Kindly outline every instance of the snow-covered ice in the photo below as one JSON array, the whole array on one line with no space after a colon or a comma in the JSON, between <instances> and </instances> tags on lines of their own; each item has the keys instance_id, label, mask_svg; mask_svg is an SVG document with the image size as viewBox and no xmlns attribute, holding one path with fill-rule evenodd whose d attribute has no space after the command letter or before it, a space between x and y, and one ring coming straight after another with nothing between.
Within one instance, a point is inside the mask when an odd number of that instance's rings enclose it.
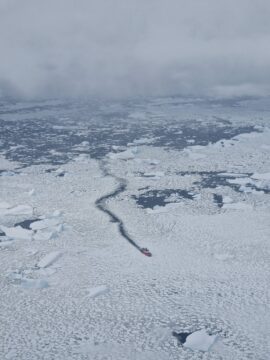
<instances>
[{"instance_id":1,"label":"snow-covered ice","mask_svg":"<svg viewBox=\"0 0 270 360\"><path fill-rule=\"evenodd\" d=\"M34 279L22 278L21 281L21 287L27 289L40 289L47 288L49 285L47 281L43 279Z\"/></svg>"},{"instance_id":2,"label":"snow-covered ice","mask_svg":"<svg viewBox=\"0 0 270 360\"><path fill-rule=\"evenodd\" d=\"M4 241L0 242L0 248L4 249L2 248L8 248L12 246L13 245L13 241Z\"/></svg>"},{"instance_id":3,"label":"snow-covered ice","mask_svg":"<svg viewBox=\"0 0 270 360\"><path fill-rule=\"evenodd\" d=\"M223 202L223 204L229 204L233 202L233 199L232 198L228 196L224 196L222 200Z\"/></svg>"},{"instance_id":4,"label":"snow-covered ice","mask_svg":"<svg viewBox=\"0 0 270 360\"><path fill-rule=\"evenodd\" d=\"M137 147L133 147L133 148L128 149L124 151L117 153L111 153L108 155L110 159L115 160L119 159L120 160L127 160L134 159L136 154L138 150Z\"/></svg>"},{"instance_id":5,"label":"snow-covered ice","mask_svg":"<svg viewBox=\"0 0 270 360\"><path fill-rule=\"evenodd\" d=\"M203 352L209 351L215 342L217 338L217 335L208 335L208 334L205 329L204 329L194 332L186 338L186 342L182 345L193 350L194 350L205 351Z\"/></svg>"},{"instance_id":6,"label":"snow-covered ice","mask_svg":"<svg viewBox=\"0 0 270 360\"><path fill-rule=\"evenodd\" d=\"M241 202L236 202L238 203L226 203L223 205L223 209L234 210L249 211L253 209L252 205Z\"/></svg>"},{"instance_id":7,"label":"snow-covered ice","mask_svg":"<svg viewBox=\"0 0 270 360\"><path fill-rule=\"evenodd\" d=\"M33 222L30 226L32 230L41 230L57 226L60 222L60 218L59 220L56 216L56 218L49 218L34 222Z\"/></svg>"},{"instance_id":8,"label":"snow-covered ice","mask_svg":"<svg viewBox=\"0 0 270 360\"><path fill-rule=\"evenodd\" d=\"M54 251L46 255L38 261L37 265L36 266L40 268L44 268L48 267L57 261L62 255L62 253L58 251Z\"/></svg>"},{"instance_id":9,"label":"snow-covered ice","mask_svg":"<svg viewBox=\"0 0 270 360\"><path fill-rule=\"evenodd\" d=\"M27 215L31 216L33 213L33 209L31 206L27 205L16 205L18 206L8 207L4 207L0 208L0 216L4 216L11 215L15 216L18 215ZM3 207L3 202L2 205Z\"/></svg>"},{"instance_id":10,"label":"snow-covered ice","mask_svg":"<svg viewBox=\"0 0 270 360\"><path fill-rule=\"evenodd\" d=\"M20 226L12 227L7 227L2 225L0 228L5 234L8 238L12 239L25 240L31 240L33 235L33 232L34 231L25 229Z\"/></svg>"},{"instance_id":11,"label":"snow-covered ice","mask_svg":"<svg viewBox=\"0 0 270 360\"><path fill-rule=\"evenodd\" d=\"M94 287L89 289L88 292L88 296L92 298L94 298L107 293L109 292L109 288L105 285L99 285L101 286Z\"/></svg>"}]
</instances>

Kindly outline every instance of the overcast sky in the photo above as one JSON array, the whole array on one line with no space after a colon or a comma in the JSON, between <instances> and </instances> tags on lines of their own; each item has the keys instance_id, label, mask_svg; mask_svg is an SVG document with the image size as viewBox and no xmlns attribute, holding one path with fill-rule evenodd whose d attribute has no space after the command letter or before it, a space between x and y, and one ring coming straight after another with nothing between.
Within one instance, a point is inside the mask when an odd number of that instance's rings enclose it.
<instances>
[{"instance_id":1,"label":"overcast sky","mask_svg":"<svg viewBox=\"0 0 270 360\"><path fill-rule=\"evenodd\" d=\"M177 94L199 96L265 95L270 93L270 0L0 0L0 95L23 95L28 97L94 96L133 96Z\"/></svg>"}]
</instances>

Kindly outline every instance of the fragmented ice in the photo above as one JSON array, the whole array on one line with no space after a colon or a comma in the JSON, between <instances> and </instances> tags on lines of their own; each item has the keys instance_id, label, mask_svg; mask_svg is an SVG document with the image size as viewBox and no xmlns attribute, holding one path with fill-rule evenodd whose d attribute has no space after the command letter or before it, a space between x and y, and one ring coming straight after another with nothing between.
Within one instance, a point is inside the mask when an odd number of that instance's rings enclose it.
<instances>
[{"instance_id":1,"label":"fragmented ice","mask_svg":"<svg viewBox=\"0 0 270 360\"><path fill-rule=\"evenodd\" d=\"M4 325L0 327L1 359L33 360L42 358L65 360L90 359L133 360L204 359L267 359L269 351L268 289L270 276L269 265L270 159L269 100L243 99L195 99L173 97L128 101L124 103L97 100L79 102L51 100L35 102L20 102L0 101L0 290L0 318ZM182 332L171 334L176 327Z\"/></svg>"}]
</instances>

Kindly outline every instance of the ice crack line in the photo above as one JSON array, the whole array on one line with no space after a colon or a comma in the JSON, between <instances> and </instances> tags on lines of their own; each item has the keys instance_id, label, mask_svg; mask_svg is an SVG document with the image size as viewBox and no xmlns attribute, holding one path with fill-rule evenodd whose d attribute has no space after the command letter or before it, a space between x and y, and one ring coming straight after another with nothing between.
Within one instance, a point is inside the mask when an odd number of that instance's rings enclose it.
<instances>
[{"instance_id":1,"label":"ice crack line","mask_svg":"<svg viewBox=\"0 0 270 360\"><path fill-rule=\"evenodd\" d=\"M125 228L124 224L122 219L117 216L117 215L107 208L107 204L106 203L108 199L114 198L118 195L126 190L127 186L127 182L125 179L119 178L113 175L107 170L105 162L101 162L100 167L104 175L105 176L109 176L115 179L119 184L117 188L112 192L105 195L97 199L95 202L96 207L101 211L105 213L110 217L112 222L117 223L120 234L133 246L138 250L147 256L151 256L151 253L146 249L139 246L130 236Z\"/></svg>"}]
</instances>

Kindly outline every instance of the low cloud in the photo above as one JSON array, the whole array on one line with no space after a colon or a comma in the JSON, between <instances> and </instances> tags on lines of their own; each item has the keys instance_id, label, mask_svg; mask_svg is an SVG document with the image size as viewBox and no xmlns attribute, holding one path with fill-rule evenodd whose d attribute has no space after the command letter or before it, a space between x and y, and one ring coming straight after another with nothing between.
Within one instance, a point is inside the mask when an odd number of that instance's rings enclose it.
<instances>
[{"instance_id":1,"label":"low cloud","mask_svg":"<svg viewBox=\"0 0 270 360\"><path fill-rule=\"evenodd\" d=\"M203 0L91 0L0 0L0 96L52 97L71 96L99 96L114 97L177 94L199 96L206 95L217 96L266 95L270 93L270 27L269 23L270 11L270 0Z\"/></svg>"}]
</instances>

